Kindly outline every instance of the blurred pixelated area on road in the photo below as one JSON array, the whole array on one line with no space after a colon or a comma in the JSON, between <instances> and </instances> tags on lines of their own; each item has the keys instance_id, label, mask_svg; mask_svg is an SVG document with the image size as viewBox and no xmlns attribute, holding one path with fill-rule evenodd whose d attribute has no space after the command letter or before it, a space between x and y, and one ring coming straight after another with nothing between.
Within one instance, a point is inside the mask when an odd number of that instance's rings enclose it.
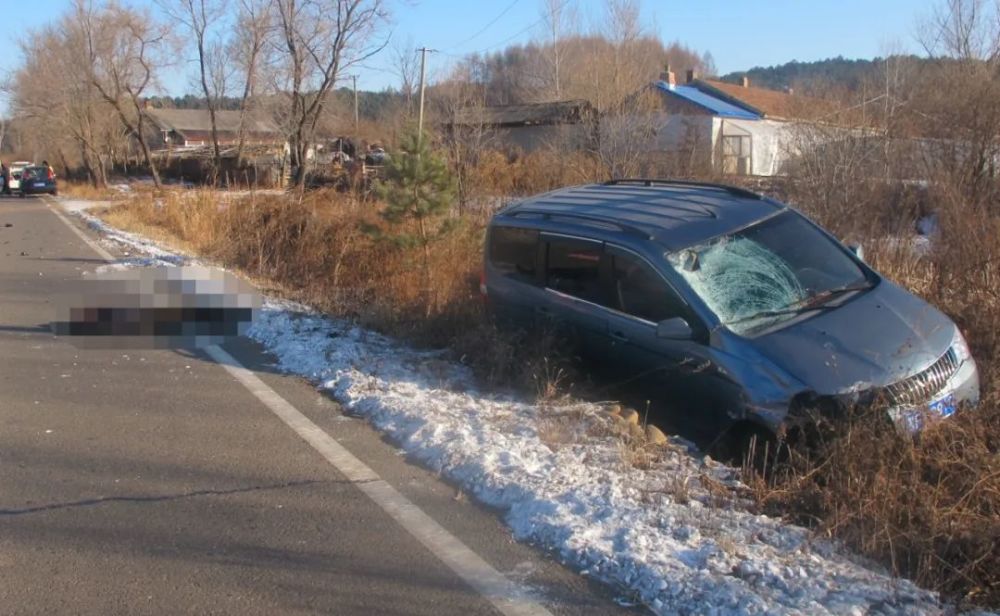
<instances>
[{"instance_id":1,"label":"blurred pixelated area on road","mask_svg":"<svg viewBox=\"0 0 1000 616\"><path fill-rule=\"evenodd\" d=\"M223 270L197 265L190 266L138 268L100 273L74 282L72 290L59 298L56 318L51 324L52 331L81 348L199 348L224 342L230 338L242 335L251 324L261 305L260 295L250 284Z\"/></svg>"}]
</instances>

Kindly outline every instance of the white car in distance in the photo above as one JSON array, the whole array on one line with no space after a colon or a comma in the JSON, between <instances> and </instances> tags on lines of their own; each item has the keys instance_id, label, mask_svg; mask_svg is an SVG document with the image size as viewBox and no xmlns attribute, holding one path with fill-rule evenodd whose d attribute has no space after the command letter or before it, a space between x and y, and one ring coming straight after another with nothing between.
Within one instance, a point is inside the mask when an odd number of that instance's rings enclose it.
<instances>
[{"instance_id":1,"label":"white car in distance","mask_svg":"<svg viewBox=\"0 0 1000 616\"><path fill-rule=\"evenodd\" d=\"M20 185L21 174L24 168L34 165L29 161L17 161L11 163L9 167L8 191L11 193L20 189Z\"/></svg>"}]
</instances>

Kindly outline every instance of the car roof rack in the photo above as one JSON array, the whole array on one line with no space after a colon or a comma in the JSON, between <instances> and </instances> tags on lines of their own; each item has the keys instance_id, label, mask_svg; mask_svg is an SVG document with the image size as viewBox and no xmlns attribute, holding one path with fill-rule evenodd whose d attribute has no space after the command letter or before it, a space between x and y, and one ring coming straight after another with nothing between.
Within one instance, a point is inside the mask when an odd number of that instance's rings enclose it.
<instances>
[{"instance_id":1,"label":"car roof rack","mask_svg":"<svg viewBox=\"0 0 1000 616\"><path fill-rule=\"evenodd\" d=\"M570 212L553 212L538 210L524 209L520 209L510 214L514 217L524 215L539 216L546 220L550 220L554 217L562 217L617 227L624 232L645 239L654 239L651 234L631 225L625 224L615 220L597 216L587 215Z\"/></svg>"},{"instance_id":2,"label":"car roof rack","mask_svg":"<svg viewBox=\"0 0 1000 616\"><path fill-rule=\"evenodd\" d=\"M657 185L713 189L726 191L736 196L758 200L762 200L763 196L755 192L739 187L723 184L683 180L656 179L650 178L619 178L602 183L606 186L627 185L627 184L640 185L651 187Z\"/></svg>"}]
</instances>

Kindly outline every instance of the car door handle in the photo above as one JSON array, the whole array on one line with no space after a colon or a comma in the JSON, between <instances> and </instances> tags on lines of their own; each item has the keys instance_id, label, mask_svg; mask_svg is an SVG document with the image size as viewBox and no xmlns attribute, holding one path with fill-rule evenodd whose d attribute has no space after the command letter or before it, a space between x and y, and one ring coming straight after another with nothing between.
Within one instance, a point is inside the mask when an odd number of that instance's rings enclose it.
<instances>
[{"instance_id":1,"label":"car door handle","mask_svg":"<svg viewBox=\"0 0 1000 616\"><path fill-rule=\"evenodd\" d=\"M610 331L611 338L618 342L628 342L629 340L627 336L623 333L618 331Z\"/></svg>"}]
</instances>

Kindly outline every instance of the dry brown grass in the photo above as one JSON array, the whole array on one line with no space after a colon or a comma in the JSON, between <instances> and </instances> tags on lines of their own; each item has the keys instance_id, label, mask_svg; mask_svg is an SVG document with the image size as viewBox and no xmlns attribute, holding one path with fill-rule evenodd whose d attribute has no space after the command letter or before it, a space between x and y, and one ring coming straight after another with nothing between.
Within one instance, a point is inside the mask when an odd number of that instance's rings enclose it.
<instances>
[{"instance_id":1,"label":"dry brown grass","mask_svg":"<svg viewBox=\"0 0 1000 616\"><path fill-rule=\"evenodd\" d=\"M157 193L146 191L139 192L107 209L102 215L111 225L139 233L166 244L186 251L213 256L217 248L222 242L221 231L222 211L218 193L210 190L188 191L173 190Z\"/></svg>"},{"instance_id":2,"label":"dry brown grass","mask_svg":"<svg viewBox=\"0 0 1000 616\"><path fill-rule=\"evenodd\" d=\"M110 200L121 197L121 193L113 189L107 187L99 188L94 187L92 183L72 180L60 179L58 185L60 193L64 196L78 199L95 200L101 201L106 200Z\"/></svg>"},{"instance_id":3,"label":"dry brown grass","mask_svg":"<svg viewBox=\"0 0 1000 616\"><path fill-rule=\"evenodd\" d=\"M408 250L378 240L362 231L362 225L377 223L378 204L333 191L318 191L304 195L251 195L235 199L220 199L219 192L186 190L144 194L114 206L103 214L108 223L144 234L244 271L256 280L280 288L331 313L356 318L368 326L438 345L460 335L468 327L474 325L482 312L478 291L482 229L471 220L434 246L432 265L435 271L434 308L430 318L424 318L420 311L424 297L418 264Z\"/></svg>"},{"instance_id":4,"label":"dry brown grass","mask_svg":"<svg viewBox=\"0 0 1000 616\"><path fill-rule=\"evenodd\" d=\"M470 169L467 180L469 192L479 196L526 196L569 185L579 184L604 179L604 172L598 160L593 156L579 152L564 152L541 149L533 152L510 155L494 150L490 150L480 153L476 162Z\"/></svg>"}]
</instances>

